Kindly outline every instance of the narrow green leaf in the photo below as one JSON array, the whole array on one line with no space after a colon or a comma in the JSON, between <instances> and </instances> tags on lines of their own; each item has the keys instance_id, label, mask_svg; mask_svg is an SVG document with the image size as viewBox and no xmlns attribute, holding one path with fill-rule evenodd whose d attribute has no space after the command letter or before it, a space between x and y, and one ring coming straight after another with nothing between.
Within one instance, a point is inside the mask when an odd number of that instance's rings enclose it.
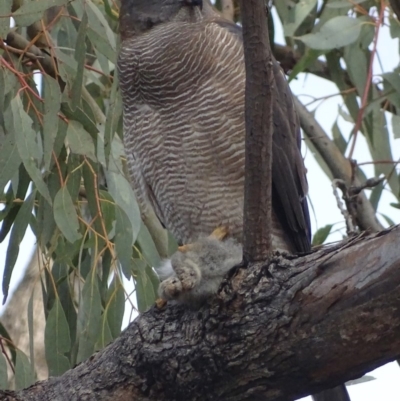
<instances>
[{"instance_id":1,"label":"narrow green leaf","mask_svg":"<svg viewBox=\"0 0 400 401\"><path fill-rule=\"evenodd\" d=\"M382 183L373 188L371 194L369 198L371 204L375 211L376 213L378 206L384 187Z\"/></svg>"},{"instance_id":2,"label":"narrow green leaf","mask_svg":"<svg viewBox=\"0 0 400 401\"><path fill-rule=\"evenodd\" d=\"M7 361L2 352L0 352L0 389L5 390L9 389L8 388L8 380L7 365Z\"/></svg>"},{"instance_id":3,"label":"narrow green leaf","mask_svg":"<svg viewBox=\"0 0 400 401\"><path fill-rule=\"evenodd\" d=\"M11 345L13 342L9 334L1 322L0 323L0 335L11 342L10 343ZM8 348L11 354L11 358L13 363L15 364L16 362L16 351L14 347L10 347ZM5 344L7 344L6 342Z\"/></svg>"},{"instance_id":4,"label":"narrow green leaf","mask_svg":"<svg viewBox=\"0 0 400 401\"><path fill-rule=\"evenodd\" d=\"M84 184L86 192L88 203L88 208L92 219L95 218L94 223L94 228L96 233L102 233L103 230L99 216L99 213L97 203L97 197L100 197L98 190L98 183L96 182L96 178L92 173L98 174L98 170L99 166L91 162L91 167L90 169L86 162L83 167L83 172ZM104 245L104 240L99 237L97 239L99 249L102 249ZM92 236L96 235L94 232Z\"/></svg>"},{"instance_id":5,"label":"narrow green leaf","mask_svg":"<svg viewBox=\"0 0 400 401\"><path fill-rule=\"evenodd\" d=\"M112 31L107 21L104 16L99 9L91 0L87 0L86 3L87 6L86 9L89 21L89 28L87 33L89 38L93 45L95 47L111 61L115 64L116 60L116 35Z\"/></svg>"},{"instance_id":6,"label":"narrow green leaf","mask_svg":"<svg viewBox=\"0 0 400 401\"><path fill-rule=\"evenodd\" d=\"M8 295L10 281L12 272L18 257L20 244L24 236L31 217L36 192L34 190L27 198L21 207L16 218L10 234L9 244L7 249L5 265L3 275L3 280L2 287L4 296L3 301L3 305L6 300Z\"/></svg>"},{"instance_id":7,"label":"narrow green leaf","mask_svg":"<svg viewBox=\"0 0 400 401\"><path fill-rule=\"evenodd\" d=\"M392 151L389 138L389 133L387 127L386 115L381 110L380 104L376 104L372 112L366 117L365 122L367 129L367 135L366 136L370 152L374 161L384 160L393 161ZM393 193L396 195L400 193L400 186L397 178L397 174L393 174L393 165L379 163L374 165L375 176L379 177L382 173L388 179L388 183ZM379 96L375 89L373 89L373 97L375 98Z\"/></svg>"},{"instance_id":8,"label":"narrow green leaf","mask_svg":"<svg viewBox=\"0 0 400 401\"><path fill-rule=\"evenodd\" d=\"M122 116L122 101L121 94L119 90L119 83L117 71L115 71L113 85L111 91L110 101L110 105L106 121L104 135L104 149L106 164L109 165L109 158L111 151L114 134L116 132L119 122L119 121Z\"/></svg>"},{"instance_id":9,"label":"narrow green leaf","mask_svg":"<svg viewBox=\"0 0 400 401\"><path fill-rule=\"evenodd\" d=\"M63 309L59 299L57 297L53 306L48 315L45 330L45 354L50 376L60 376L71 367L68 358L64 355L70 351L71 343L68 323Z\"/></svg>"},{"instance_id":10,"label":"narrow green leaf","mask_svg":"<svg viewBox=\"0 0 400 401\"><path fill-rule=\"evenodd\" d=\"M394 226L395 224L393 220L388 216L384 214L380 213L381 216L385 219L389 226Z\"/></svg>"},{"instance_id":11,"label":"narrow green leaf","mask_svg":"<svg viewBox=\"0 0 400 401\"><path fill-rule=\"evenodd\" d=\"M84 128L81 123L71 120L68 125L67 136L68 143L73 153L87 156L94 161L96 161L95 148L92 137L90 135Z\"/></svg>"},{"instance_id":12,"label":"narrow green leaf","mask_svg":"<svg viewBox=\"0 0 400 401\"><path fill-rule=\"evenodd\" d=\"M315 7L317 3L317 0L303 0L298 2L295 6L290 8L287 20L284 25L284 35L287 37L293 37L297 29L310 13Z\"/></svg>"},{"instance_id":13,"label":"narrow green leaf","mask_svg":"<svg viewBox=\"0 0 400 401\"><path fill-rule=\"evenodd\" d=\"M43 12L51 7L56 6L61 6L67 4L69 0L41 0L39 1L24 1L23 5L16 11L13 13L13 17L16 21L16 25L21 26L28 26L42 18Z\"/></svg>"},{"instance_id":14,"label":"narrow green leaf","mask_svg":"<svg viewBox=\"0 0 400 401\"><path fill-rule=\"evenodd\" d=\"M356 41L360 35L363 22L358 19L345 16L338 16L329 20L322 26L318 32L307 34L296 38L302 41L311 48L319 50L329 50L346 46Z\"/></svg>"},{"instance_id":15,"label":"narrow green leaf","mask_svg":"<svg viewBox=\"0 0 400 401\"><path fill-rule=\"evenodd\" d=\"M0 3L0 38L6 39L5 38L10 29L10 19L11 11L13 0L2 0ZM9 16L7 17L4 16Z\"/></svg>"},{"instance_id":16,"label":"narrow green leaf","mask_svg":"<svg viewBox=\"0 0 400 401\"><path fill-rule=\"evenodd\" d=\"M108 293L107 302L105 310L105 314L107 318L107 320L113 339L117 338L120 335L124 313L125 307L125 297L123 287L120 279L115 277L112 282L109 288Z\"/></svg>"},{"instance_id":17,"label":"narrow green leaf","mask_svg":"<svg viewBox=\"0 0 400 401\"><path fill-rule=\"evenodd\" d=\"M102 309L101 304L101 300L98 285L96 272L91 271L88 275L82 291L82 295L78 313L78 339L79 343L78 347L77 364L85 360L92 355L95 350L95 345L97 341L101 327L101 313Z\"/></svg>"},{"instance_id":18,"label":"narrow green leaf","mask_svg":"<svg viewBox=\"0 0 400 401\"><path fill-rule=\"evenodd\" d=\"M61 109L65 116L71 120L75 120L82 125L85 130L89 133L92 138L96 138L98 134L98 129L95 124L94 119L79 107L73 112L68 103L62 103Z\"/></svg>"},{"instance_id":19,"label":"narrow green leaf","mask_svg":"<svg viewBox=\"0 0 400 401\"><path fill-rule=\"evenodd\" d=\"M99 190L100 205L102 213L103 220L109 239L112 236L114 228L115 220L116 220L115 213L115 203L113 198L108 192L103 190Z\"/></svg>"},{"instance_id":20,"label":"narrow green leaf","mask_svg":"<svg viewBox=\"0 0 400 401\"><path fill-rule=\"evenodd\" d=\"M124 176L120 172L116 173L109 171L106 174L107 182L109 191L115 201L127 215L132 227L132 245L134 241L135 241L140 230L141 223L141 219L139 207L138 207L134 193L130 184Z\"/></svg>"},{"instance_id":21,"label":"narrow green leaf","mask_svg":"<svg viewBox=\"0 0 400 401\"><path fill-rule=\"evenodd\" d=\"M0 193L3 193L4 188L18 169L18 168L21 163L21 159L19 155L14 135L10 132L0 141L0 172L1 170L0 179ZM0 129L1 132L1 126Z\"/></svg>"},{"instance_id":22,"label":"narrow green leaf","mask_svg":"<svg viewBox=\"0 0 400 401\"><path fill-rule=\"evenodd\" d=\"M132 270L135 280L135 285L137 298L138 308L140 312L144 312L150 308L154 303L156 299L156 292L154 289L153 283L149 274L147 263L145 261L136 259L132 263Z\"/></svg>"},{"instance_id":23,"label":"narrow green leaf","mask_svg":"<svg viewBox=\"0 0 400 401\"><path fill-rule=\"evenodd\" d=\"M55 141L59 128L59 121L58 112L60 111L61 101L61 93L59 83L47 74L43 75L44 85L44 106L43 127L44 169L49 170L52 157L52 154Z\"/></svg>"},{"instance_id":24,"label":"narrow green leaf","mask_svg":"<svg viewBox=\"0 0 400 401\"><path fill-rule=\"evenodd\" d=\"M67 166L67 170L68 168L67 174L66 185L73 201L75 201L78 197L81 186L82 171L81 156L73 154L69 154L69 160Z\"/></svg>"},{"instance_id":25,"label":"narrow green leaf","mask_svg":"<svg viewBox=\"0 0 400 401\"><path fill-rule=\"evenodd\" d=\"M126 213L117 205L115 207L116 224L115 233L116 231L115 240L115 251L122 268L122 270L126 278L130 279L131 263L132 251L133 239L132 226Z\"/></svg>"},{"instance_id":26,"label":"narrow green leaf","mask_svg":"<svg viewBox=\"0 0 400 401\"><path fill-rule=\"evenodd\" d=\"M24 164L26 169L38 190L47 201L52 204L50 195L47 187L42 177L42 174L37 165L37 162L32 155L41 154L36 140L37 136L35 132L32 128L32 120L25 111L19 95L10 101L13 114L14 129L14 133L19 154Z\"/></svg>"},{"instance_id":27,"label":"narrow green leaf","mask_svg":"<svg viewBox=\"0 0 400 401\"><path fill-rule=\"evenodd\" d=\"M312 244L314 246L323 244L329 235L333 226L332 224L329 224L317 230L313 237Z\"/></svg>"},{"instance_id":28,"label":"narrow green leaf","mask_svg":"<svg viewBox=\"0 0 400 401\"><path fill-rule=\"evenodd\" d=\"M336 145L342 154L344 155L347 147L347 143L342 134L338 125L337 120L336 120L332 128L332 130L333 140Z\"/></svg>"},{"instance_id":29,"label":"narrow green leaf","mask_svg":"<svg viewBox=\"0 0 400 401\"><path fill-rule=\"evenodd\" d=\"M102 318L101 327L98 340L95 345L95 349L96 351L104 348L110 343L114 340L113 339L107 318L107 315L103 314Z\"/></svg>"},{"instance_id":30,"label":"narrow green leaf","mask_svg":"<svg viewBox=\"0 0 400 401\"><path fill-rule=\"evenodd\" d=\"M143 256L149 265L155 267L159 266L160 262L160 257L156 247L149 231L146 226L142 222L140 229L137 239L137 243L140 247Z\"/></svg>"},{"instance_id":31,"label":"narrow green leaf","mask_svg":"<svg viewBox=\"0 0 400 401\"><path fill-rule=\"evenodd\" d=\"M304 53L300 59L295 65L290 74L288 80L289 82L293 80L299 73L303 72L317 60L319 56L320 56L325 53L323 51L306 48L305 52Z\"/></svg>"},{"instance_id":32,"label":"narrow green leaf","mask_svg":"<svg viewBox=\"0 0 400 401\"><path fill-rule=\"evenodd\" d=\"M28 304L28 323L29 345L29 353L31 365L34 367L35 366L34 347L34 332L33 328L34 326L33 305L34 290L33 288Z\"/></svg>"},{"instance_id":33,"label":"narrow green leaf","mask_svg":"<svg viewBox=\"0 0 400 401\"><path fill-rule=\"evenodd\" d=\"M70 102L72 111L75 111L77 106L81 103L82 86L83 86L84 69L86 58L86 34L88 22L87 12L84 12L79 27L75 48L75 52L74 57L77 63L77 67L76 74L72 88L71 102Z\"/></svg>"},{"instance_id":34,"label":"narrow green leaf","mask_svg":"<svg viewBox=\"0 0 400 401\"><path fill-rule=\"evenodd\" d=\"M392 128L393 134L395 139L400 139L400 116L398 116L394 114L392 114ZM1 185L0 187L1 189Z\"/></svg>"},{"instance_id":35,"label":"narrow green leaf","mask_svg":"<svg viewBox=\"0 0 400 401\"><path fill-rule=\"evenodd\" d=\"M16 390L20 390L29 386L34 383L35 379L35 374L29 361L28 357L21 351L17 349L16 352L15 378L15 386Z\"/></svg>"},{"instance_id":36,"label":"narrow green leaf","mask_svg":"<svg viewBox=\"0 0 400 401\"><path fill-rule=\"evenodd\" d=\"M79 223L75 207L72 200L70 195L66 186L63 186L57 193L55 197L53 206L54 210L54 218L57 225L63 234L70 243L73 243L83 237L79 231Z\"/></svg>"}]
</instances>

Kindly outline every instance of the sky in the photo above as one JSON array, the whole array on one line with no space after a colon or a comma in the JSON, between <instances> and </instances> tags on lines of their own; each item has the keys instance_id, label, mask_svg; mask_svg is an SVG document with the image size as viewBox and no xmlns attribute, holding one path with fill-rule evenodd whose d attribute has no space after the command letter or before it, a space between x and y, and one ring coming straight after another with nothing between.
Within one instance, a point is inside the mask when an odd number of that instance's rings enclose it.
<instances>
[{"instance_id":1,"label":"sky","mask_svg":"<svg viewBox=\"0 0 400 401\"><path fill-rule=\"evenodd\" d=\"M303 145L306 166L308 170L309 191L310 199L315 214L311 217L313 232L329 223L338 222L337 227L344 227L343 218L336 205L336 201L332 193L331 184L314 159L311 153ZM376 379L361 384L352 385L347 388L353 401L398 401L400 397L400 368L394 361L370 373ZM309 74L301 74L297 79L291 82L291 88L294 94L299 95L301 100L306 104L312 100L337 93L337 88L328 81ZM399 63L398 41L390 38L388 27L382 27L378 44L379 57L383 66L383 72L376 59L374 67L375 74L393 70ZM313 111L318 104L315 114L317 119L328 134L338 114L338 107L342 104L340 95L321 102L314 103L308 107ZM20 255L15 268L15 273L11 280L11 291L15 288L31 256L35 239L32 233L29 229L20 247ZM396 222L400 222L400 211L390 207L389 203L395 200L388 192L384 193L379 207ZM371 160L365 141L360 134L354 157L358 162ZM393 158L400 158L400 140L391 135ZM0 278L4 267L7 240L0 245ZM354 125L340 118L339 125L342 132L349 134ZM275 38L278 43L284 43L282 27L276 22L275 29ZM343 235L340 231L328 237L330 241L340 240ZM124 328L130 321L130 310L128 307L124 320ZM369 167L364 169L368 177L373 177L373 168ZM310 396L301 401L311 401ZM132 288L134 284L130 283L128 287ZM2 309L0 305L0 315Z\"/></svg>"}]
</instances>

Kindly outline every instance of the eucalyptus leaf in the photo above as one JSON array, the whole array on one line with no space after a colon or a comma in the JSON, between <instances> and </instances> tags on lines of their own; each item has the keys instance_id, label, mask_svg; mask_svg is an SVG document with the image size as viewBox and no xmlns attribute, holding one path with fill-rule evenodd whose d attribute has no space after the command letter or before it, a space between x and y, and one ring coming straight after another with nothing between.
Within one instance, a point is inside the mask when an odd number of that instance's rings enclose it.
<instances>
[{"instance_id":1,"label":"eucalyptus leaf","mask_svg":"<svg viewBox=\"0 0 400 401\"><path fill-rule=\"evenodd\" d=\"M290 9L288 14L287 19L284 25L284 35L290 37L294 36L297 29L310 13L317 5L317 0L303 0L298 2Z\"/></svg>"},{"instance_id":2,"label":"eucalyptus leaf","mask_svg":"<svg viewBox=\"0 0 400 401\"><path fill-rule=\"evenodd\" d=\"M116 205L115 208L116 223L115 234L115 251L122 268L122 270L126 278L129 279L130 277L131 263L132 254L133 234L132 225L128 217L124 211L120 206Z\"/></svg>"},{"instance_id":3,"label":"eucalyptus leaf","mask_svg":"<svg viewBox=\"0 0 400 401\"><path fill-rule=\"evenodd\" d=\"M45 329L45 350L47 365L49 369L49 376L60 376L71 367L68 359L66 355L70 350L71 345L69 327L64 311L59 299L56 297L54 304L47 317Z\"/></svg>"},{"instance_id":4,"label":"eucalyptus leaf","mask_svg":"<svg viewBox=\"0 0 400 401\"><path fill-rule=\"evenodd\" d=\"M81 19L81 23L80 23L76 42L75 49L75 53L74 57L77 63L76 73L72 88L71 101L71 109L74 111L81 101L82 89L84 73L84 69L86 60L86 54L87 50L86 45L86 34L88 22L87 14L85 12Z\"/></svg>"},{"instance_id":5,"label":"eucalyptus leaf","mask_svg":"<svg viewBox=\"0 0 400 401\"><path fill-rule=\"evenodd\" d=\"M101 327L101 311L102 313L101 300L98 285L96 272L92 270L88 275L84 284L78 312L78 324L77 328L78 336L77 338L79 343L78 348L77 363L84 361L92 355L95 349L95 345L97 341Z\"/></svg>"},{"instance_id":6,"label":"eucalyptus leaf","mask_svg":"<svg viewBox=\"0 0 400 401\"><path fill-rule=\"evenodd\" d=\"M25 111L20 97L18 94L11 102L11 106L13 114L14 129L14 133L18 150L23 163L32 180L35 184L38 190L47 201L51 204L52 202L48 189L42 177L42 174L38 167L38 161L33 158L31 154L39 154L38 144L36 140L37 136L35 132L32 128L32 121L28 114Z\"/></svg>"},{"instance_id":7,"label":"eucalyptus leaf","mask_svg":"<svg viewBox=\"0 0 400 401\"><path fill-rule=\"evenodd\" d=\"M8 294L10 281L13 270L18 257L21 242L24 236L31 217L36 192L32 192L23 203L14 222L11 232L7 249L5 265L3 275L2 289L4 294L3 303L6 301Z\"/></svg>"},{"instance_id":8,"label":"eucalyptus leaf","mask_svg":"<svg viewBox=\"0 0 400 401\"><path fill-rule=\"evenodd\" d=\"M48 170L51 162L55 140L58 132L59 120L58 112L60 111L61 101L61 93L59 83L53 78L46 74L43 76L44 84L44 105L43 128L44 168Z\"/></svg>"},{"instance_id":9,"label":"eucalyptus leaf","mask_svg":"<svg viewBox=\"0 0 400 401\"><path fill-rule=\"evenodd\" d=\"M63 234L69 242L73 243L83 237L79 231L79 223L76 210L70 195L66 186L63 186L57 193L54 199L54 218L57 225Z\"/></svg>"},{"instance_id":10,"label":"eucalyptus leaf","mask_svg":"<svg viewBox=\"0 0 400 401\"><path fill-rule=\"evenodd\" d=\"M21 159L19 155L17 146L16 141L13 134L9 132L0 142L0 172L1 170L0 179L0 193L3 192L6 185L11 179L18 169L18 168L21 163Z\"/></svg>"},{"instance_id":11,"label":"eucalyptus leaf","mask_svg":"<svg viewBox=\"0 0 400 401\"><path fill-rule=\"evenodd\" d=\"M130 184L124 176L120 172L116 173L109 171L106 174L107 182L109 191L115 201L117 205L119 205L128 217L131 224L132 230L132 244L136 239L140 230L141 224L141 217L139 208L137 204L135 196L132 188Z\"/></svg>"},{"instance_id":12,"label":"eucalyptus leaf","mask_svg":"<svg viewBox=\"0 0 400 401\"><path fill-rule=\"evenodd\" d=\"M31 1L24 1L23 5L19 8L13 14L13 18L15 19L16 25L21 26L27 26L41 19L43 12L50 8L49 7L66 5L70 0L45 0L35 1L29 0Z\"/></svg>"},{"instance_id":13,"label":"eucalyptus leaf","mask_svg":"<svg viewBox=\"0 0 400 401\"><path fill-rule=\"evenodd\" d=\"M394 114L392 114L392 128L393 134L395 139L400 139L400 116L398 116ZM0 187L1 189L1 185Z\"/></svg>"},{"instance_id":14,"label":"eucalyptus leaf","mask_svg":"<svg viewBox=\"0 0 400 401\"><path fill-rule=\"evenodd\" d=\"M27 356L21 351L18 348L16 351L15 378L15 386L16 390L20 390L24 388L28 387L35 382L35 373Z\"/></svg>"},{"instance_id":15,"label":"eucalyptus leaf","mask_svg":"<svg viewBox=\"0 0 400 401\"><path fill-rule=\"evenodd\" d=\"M68 143L73 153L87 156L94 161L96 161L95 150L94 143L92 138L89 133L85 130L81 123L71 120L68 125L67 136Z\"/></svg>"},{"instance_id":16,"label":"eucalyptus leaf","mask_svg":"<svg viewBox=\"0 0 400 401\"><path fill-rule=\"evenodd\" d=\"M135 285L139 312L144 312L150 308L154 303L157 297L157 293L154 287L153 283L152 278L149 273L149 270L145 261L141 267L137 269L137 264L133 264L133 272L135 280Z\"/></svg>"},{"instance_id":17,"label":"eucalyptus leaf","mask_svg":"<svg viewBox=\"0 0 400 401\"><path fill-rule=\"evenodd\" d=\"M107 299L107 304L106 302L104 317L106 317L109 328L113 339L117 338L120 335L124 313L125 305L125 297L122 283L118 277L114 277L113 281L112 281L108 290Z\"/></svg>"},{"instance_id":18,"label":"eucalyptus leaf","mask_svg":"<svg viewBox=\"0 0 400 401\"><path fill-rule=\"evenodd\" d=\"M338 16L331 19L324 24L319 31L301 36L297 38L311 48L318 50L329 50L346 46L354 42L359 38L363 21L356 18L352 18L347 16Z\"/></svg>"},{"instance_id":19,"label":"eucalyptus leaf","mask_svg":"<svg viewBox=\"0 0 400 401\"><path fill-rule=\"evenodd\" d=\"M10 19L11 11L13 0L2 0L0 3L0 38L6 39L5 38L10 29Z\"/></svg>"},{"instance_id":20,"label":"eucalyptus leaf","mask_svg":"<svg viewBox=\"0 0 400 401\"><path fill-rule=\"evenodd\" d=\"M332 224L329 224L325 226L317 230L317 231L314 235L312 241L312 245L314 246L318 245L322 245L326 240L330 233L333 226Z\"/></svg>"}]
</instances>

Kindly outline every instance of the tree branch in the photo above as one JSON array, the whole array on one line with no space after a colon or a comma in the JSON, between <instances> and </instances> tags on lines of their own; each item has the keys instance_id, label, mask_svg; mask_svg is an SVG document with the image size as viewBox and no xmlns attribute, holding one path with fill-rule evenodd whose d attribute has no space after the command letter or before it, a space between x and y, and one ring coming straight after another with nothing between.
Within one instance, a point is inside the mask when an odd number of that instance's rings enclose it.
<instances>
[{"instance_id":1,"label":"tree branch","mask_svg":"<svg viewBox=\"0 0 400 401\"><path fill-rule=\"evenodd\" d=\"M118 340L60 378L53 378L16 393L9 393L10 399L35 401L94 400L209 400L213 399L234 401L251 400L278 401L295 399L361 376L366 372L392 360L400 355L399 320L400 263L398 252L400 245L400 226L368 236L354 238L338 245L326 247L306 257L289 261L275 255L267 266L261 263L251 265L246 269L238 269L230 280L224 282L217 297L196 312L179 305L170 305L161 310L154 307L131 324Z\"/></svg>"},{"instance_id":2,"label":"tree branch","mask_svg":"<svg viewBox=\"0 0 400 401\"><path fill-rule=\"evenodd\" d=\"M356 177L352 177L352 170L350 162L345 158L312 115L298 99L294 97L295 104L300 120L300 124L307 139L311 141L329 168L334 178L343 180L348 187L353 186L359 187L361 183ZM379 231L384 228L376 218L375 211L364 193L362 192L355 197L355 202L353 202L354 209L353 213L356 219L357 224L361 230Z\"/></svg>"},{"instance_id":3,"label":"tree branch","mask_svg":"<svg viewBox=\"0 0 400 401\"><path fill-rule=\"evenodd\" d=\"M273 92L274 78L272 64L272 56L269 41L267 21L264 0L241 0L240 5L243 29L244 52L246 72L245 105L246 136L245 143L245 183L244 206L243 251L245 260L256 261L265 260L272 248L271 222L272 198L272 146L273 124Z\"/></svg>"}]
</instances>

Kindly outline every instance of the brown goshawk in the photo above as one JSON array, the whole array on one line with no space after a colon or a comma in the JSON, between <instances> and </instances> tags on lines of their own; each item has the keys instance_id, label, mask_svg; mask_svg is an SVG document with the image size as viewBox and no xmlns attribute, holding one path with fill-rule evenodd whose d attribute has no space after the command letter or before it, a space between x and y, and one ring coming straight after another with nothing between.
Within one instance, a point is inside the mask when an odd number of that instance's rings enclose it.
<instances>
[{"instance_id":1,"label":"brown goshawk","mask_svg":"<svg viewBox=\"0 0 400 401\"><path fill-rule=\"evenodd\" d=\"M241 28L221 17L206 0L124 0L122 4L120 18L122 45L118 63L124 106L124 137L129 171L142 213L146 214L147 208L153 208L159 219L180 243L189 243L209 234L218 226L226 227L232 237L242 242L244 189L244 148L245 132L244 109L245 71ZM290 90L279 64L274 59L273 68L275 79L275 102L273 108L273 214L273 247L291 252L307 252L310 248L310 224L306 197L307 191L306 172L300 150L300 129Z\"/></svg>"}]
</instances>

